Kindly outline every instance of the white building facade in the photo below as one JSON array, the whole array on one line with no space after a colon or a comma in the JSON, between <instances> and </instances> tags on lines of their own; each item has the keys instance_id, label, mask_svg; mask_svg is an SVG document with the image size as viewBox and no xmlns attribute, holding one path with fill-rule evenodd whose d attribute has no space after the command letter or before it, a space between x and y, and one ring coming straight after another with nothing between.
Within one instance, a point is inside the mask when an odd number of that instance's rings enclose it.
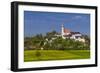
<instances>
[{"instance_id":1,"label":"white building facade","mask_svg":"<svg viewBox=\"0 0 100 73\"><path fill-rule=\"evenodd\" d=\"M68 29L65 29L63 24L62 23L61 30L61 37L64 39L68 38L73 39L76 41L86 42L85 41L85 39L83 38L81 33L79 32L72 32Z\"/></svg>"}]
</instances>

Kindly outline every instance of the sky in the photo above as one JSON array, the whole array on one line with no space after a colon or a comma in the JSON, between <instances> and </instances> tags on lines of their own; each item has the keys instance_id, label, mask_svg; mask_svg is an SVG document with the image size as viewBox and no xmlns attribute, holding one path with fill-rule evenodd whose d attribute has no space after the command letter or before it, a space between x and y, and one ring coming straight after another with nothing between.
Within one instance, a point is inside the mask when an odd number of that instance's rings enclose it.
<instances>
[{"instance_id":1,"label":"sky","mask_svg":"<svg viewBox=\"0 0 100 73\"><path fill-rule=\"evenodd\" d=\"M90 14L76 13L69 13L53 12L45 12L29 11L24 11L24 34L25 38L27 35L27 37L32 36L39 34L47 34L45 33L50 32L54 30L58 32L59 34L61 31L61 25L63 24L65 28L70 30L74 32L80 32L82 34L90 35Z\"/></svg>"}]
</instances>

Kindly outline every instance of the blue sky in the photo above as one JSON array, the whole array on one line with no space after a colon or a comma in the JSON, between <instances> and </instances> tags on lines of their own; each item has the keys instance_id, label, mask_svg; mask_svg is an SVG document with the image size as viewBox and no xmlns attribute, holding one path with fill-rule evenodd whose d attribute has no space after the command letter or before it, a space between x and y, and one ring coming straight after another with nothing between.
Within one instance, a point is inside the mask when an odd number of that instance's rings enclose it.
<instances>
[{"instance_id":1,"label":"blue sky","mask_svg":"<svg viewBox=\"0 0 100 73\"><path fill-rule=\"evenodd\" d=\"M53 30L54 30L60 33L61 29L61 24L63 24L66 29L69 29L74 32L81 32L79 33L90 35L90 14L71 13L67 13L53 12L44 12L28 11L24 11L24 35L27 36L33 36L37 34L41 34L39 33L46 34L44 33L49 32Z\"/></svg>"}]
</instances>

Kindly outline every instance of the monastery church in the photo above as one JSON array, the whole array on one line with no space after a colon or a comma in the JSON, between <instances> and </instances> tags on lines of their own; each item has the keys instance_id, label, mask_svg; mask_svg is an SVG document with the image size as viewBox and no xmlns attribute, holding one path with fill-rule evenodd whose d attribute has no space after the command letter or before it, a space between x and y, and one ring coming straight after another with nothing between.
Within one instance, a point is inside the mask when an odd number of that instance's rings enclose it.
<instances>
[{"instance_id":1,"label":"monastery church","mask_svg":"<svg viewBox=\"0 0 100 73\"><path fill-rule=\"evenodd\" d=\"M85 41L85 39L83 38L81 33L79 32L72 32L71 30L67 29L65 29L63 23L61 26L61 34L56 36L60 36L64 39L68 38L73 39L76 41L86 42Z\"/></svg>"},{"instance_id":2,"label":"monastery church","mask_svg":"<svg viewBox=\"0 0 100 73\"><path fill-rule=\"evenodd\" d=\"M54 36L58 37L62 37L62 39L66 39L67 38L72 39L76 41L79 41L85 43L85 40L80 32L73 32L68 29L65 29L63 23L61 26L61 30L60 34L55 34ZM53 36L51 40L48 40L46 37L46 41L44 42L44 46L47 42L51 43L54 39L57 39L54 37ZM41 47L41 50L43 50L43 47Z\"/></svg>"}]
</instances>

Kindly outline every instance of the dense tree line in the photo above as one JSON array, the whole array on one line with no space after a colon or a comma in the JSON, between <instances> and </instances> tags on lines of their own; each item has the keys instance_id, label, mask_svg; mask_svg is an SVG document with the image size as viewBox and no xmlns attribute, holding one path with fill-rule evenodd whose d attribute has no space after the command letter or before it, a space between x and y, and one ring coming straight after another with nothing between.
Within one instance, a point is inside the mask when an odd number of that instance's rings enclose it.
<instances>
[{"instance_id":1,"label":"dense tree line","mask_svg":"<svg viewBox=\"0 0 100 73\"><path fill-rule=\"evenodd\" d=\"M25 37L24 40L24 45L25 49L39 49L50 50L48 49L53 50L71 50L74 49L72 50L85 49L90 49L90 38L86 35L82 36L85 38L86 42L85 43L77 41L70 39L63 39L60 37L56 37L53 35L58 34L56 31L52 31L52 32L45 33L47 34L44 36L41 34L35 35L37 36L29 37Z\"/></svg>"}]
</instances>

